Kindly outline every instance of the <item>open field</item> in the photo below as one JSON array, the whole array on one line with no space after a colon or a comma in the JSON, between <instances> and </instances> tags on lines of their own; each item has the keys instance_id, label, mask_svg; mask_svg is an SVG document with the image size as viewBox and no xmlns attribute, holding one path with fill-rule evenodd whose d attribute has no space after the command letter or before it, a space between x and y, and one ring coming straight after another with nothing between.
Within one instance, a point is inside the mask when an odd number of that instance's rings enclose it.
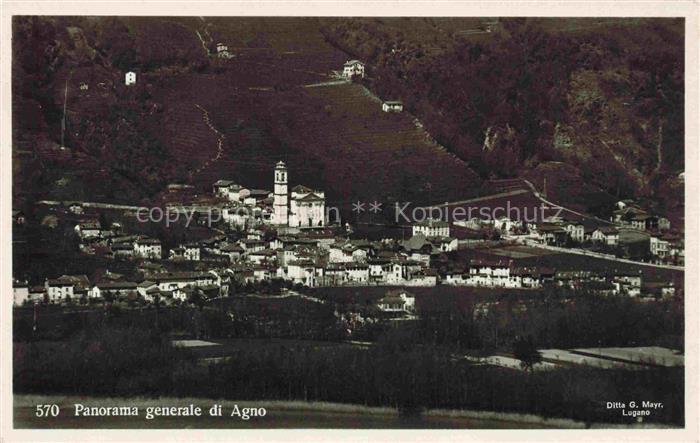
<instances>
[{"instance_id":1,"label":"open field","mask_svg":"<svg viewBox=\"0 0 700 443\"><path fill-rule=\"evenodd\" d=\"M596 348L574 349L573 352L585 355L597 355L608 358L623 361L627 361L642 364L650 364L670 367L673 366L684 366L684 358L683 354L673 350L656 346L648 347L620 348Z\"/></svg>"},{"instance_id":2,"label":"open field","mask_svg":"<svg viewBox=\"0 0 700 443\"><path fill-rule=\"evenodd\" d=\"M495 248L489 249L489 253L515 259L538 257L553 254L551 250L530 247L528 246L521 246L515 245L499 248Z\"/></svg>"}]
</instances>

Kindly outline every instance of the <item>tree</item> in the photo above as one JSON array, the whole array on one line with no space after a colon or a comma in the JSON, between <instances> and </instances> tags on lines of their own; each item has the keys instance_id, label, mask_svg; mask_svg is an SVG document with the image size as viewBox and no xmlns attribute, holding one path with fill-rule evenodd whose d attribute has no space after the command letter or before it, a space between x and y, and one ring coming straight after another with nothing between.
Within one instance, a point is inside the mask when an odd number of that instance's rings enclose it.
<instances>
[{"instance_id":1,"label":"tree","mask_svg":"<svg viewBox=\"0 0 700 443\"><path fill-rule=\"evenodd\" d=\"M534 365L542 361L541 355L535 346L531 334L526 337L517 337L513 345L513 353L515 358L521 360L521 366L526 370L533 371Z\"/></svg>"}]
</instances>

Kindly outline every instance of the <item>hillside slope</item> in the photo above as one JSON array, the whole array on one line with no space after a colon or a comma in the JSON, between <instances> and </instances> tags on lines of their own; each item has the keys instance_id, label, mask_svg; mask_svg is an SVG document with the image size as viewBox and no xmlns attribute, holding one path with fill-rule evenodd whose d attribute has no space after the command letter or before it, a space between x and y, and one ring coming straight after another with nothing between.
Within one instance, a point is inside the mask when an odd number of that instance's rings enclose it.
<instances>
[{"instance_id":1,"label":"hillside slope","mask_svg":"<svg viewBox=\"0 0 700 443\"><path fill-rule=\"evenodd\" d=\"M481 182L466 163L443 150L410 114L383 114L379 100L360 84L340 84L324 87L305 87L329 81L349 56L326 42L317 19L295 18L260 18L130 17L108 18L35 17L15 19L13 94L15 106L13 140L16 154L24 149L29 155L15 161L15 200L17 205L37 198L80 199L133 203L154 198L171 182L192 183L204 192L218 178L229 178L251 187L271 189L272 166L281 158L289 163L291 184L302 183L326 190L330 204L339 204L346 214L352 201L391 201L438 202L477 194ZM228 44L231 58L225 61L211 56L217 42ZM137 71L137 85L128 87L122 82L126 70ZM64 101L66 109L66 131L61 136Z\"/></svg>"},{"instance_id":2,"label":"hillside slope","mask_svg":"<svg viewBox=\"0 0 700 443\"><path fill-rule=\"evenodd\" d=\"M537 168L542 162L559 162L572 167L587 185L582 195L576 185L560 191L564 203L580 204L591 193L607 192L607 199L648 198L663 211L677 211L683 200L682 194L669 195L667 191L684 168L684 83L683 19L520 19L482 20L481 24L421 18L359 18L355 19L323 19L323 30L330 42L369 63L367 86L377 93L402 99L410 111L419 116L436 139L459 157L467 161L483 176L511 177L552 172L550 183L557 181L566 168ZM598 207L598 197L591 208Z\"/></svg>"}]
</instances>

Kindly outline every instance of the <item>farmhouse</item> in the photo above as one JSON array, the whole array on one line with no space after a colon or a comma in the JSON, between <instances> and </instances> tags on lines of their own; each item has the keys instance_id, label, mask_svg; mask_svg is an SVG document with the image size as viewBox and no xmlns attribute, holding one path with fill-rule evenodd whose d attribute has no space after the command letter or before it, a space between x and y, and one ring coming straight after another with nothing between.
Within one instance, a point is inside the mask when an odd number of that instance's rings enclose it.
<instances>
[{"instance_id":1,"label":"farmhouse","mask_svg":"<svg viewBox=\"0 0 700 443\"><path fill-rule=\"evenodd\" d=\"M358 60L349 60L344 64L343 71L343 77L349 79L355 76L359 76L360 78L364 78L365 72L365 64Z\"/></svg>"},{"instance_id":2,"label":"farmhouse","mask_svg":"<svg viewBox=\"0 0 700 443\"><path fill-rule=\"evenodd\" d=\"M385 101L382 105L382 111L385 112L394 112L399 113L403 111L403 105L401 101Z\"/></svg>"}]
</instances>

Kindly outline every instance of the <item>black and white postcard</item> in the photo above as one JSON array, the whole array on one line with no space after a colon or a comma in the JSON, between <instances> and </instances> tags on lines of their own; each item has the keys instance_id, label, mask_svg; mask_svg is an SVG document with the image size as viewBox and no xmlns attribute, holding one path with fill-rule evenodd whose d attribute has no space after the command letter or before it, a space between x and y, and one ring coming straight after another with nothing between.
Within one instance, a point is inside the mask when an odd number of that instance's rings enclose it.
<instances>
[{"instance_id":1,"label":"black and white postcard","mask_svg":"<svg viewBox=\"0 0 700 443\"><path fill-rule=\"evenodd\" d=\"M16 3L3 10L2 243L3 441L119 439L338 440L543 439L554 429L558 439L656 439L697 442L697 269L692 269L698 209L692 174L698 158L698 4L690 2L561 5L526 3L247 3L132 3Z\"/></svg>"}]
</instances>

